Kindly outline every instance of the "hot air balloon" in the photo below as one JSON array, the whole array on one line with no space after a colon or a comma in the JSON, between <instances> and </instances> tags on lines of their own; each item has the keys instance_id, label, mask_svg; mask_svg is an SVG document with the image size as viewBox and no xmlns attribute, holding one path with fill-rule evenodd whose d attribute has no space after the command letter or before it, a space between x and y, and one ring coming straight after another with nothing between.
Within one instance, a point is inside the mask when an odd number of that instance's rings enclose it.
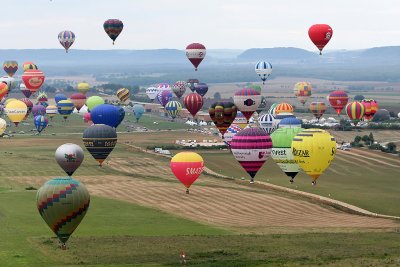
<instances>
[{"instance_id":1,"label":"hot air balloon","mask_svg":"<svg viewBox=\"0 0 400 267\"><path fill-rule=\"evenodd\" d=\"M59 178L55 178L45 183L37 192L37 207L40 214L50 228L57 236L61 243L63 249L67 248L65 244L84 217L88 209L90 201L89 192L82 183L69 177L61 177Z\"/></svg>"},{"instance_id":2,"label":"hot air balloon","mask_svg":"<svg viewBox=\"0 0 400 267\"><path fill-rule=\"evenodd\" d=\"M17 61L13 60L8 60L10 61L5 61L3 64L3 68L5 72L6 72L8 76L13 77L13 76L16 72L18 69L18 65Z\"/></svg>"},{"instance_id":3,"label":"hot air balloon","mask_svg":"<svg viewBox=\"0 0 400 267\"><path fill-rule=\"evenodd\" d=\"M202 96L196 93L190 93L190 94L184 97L184 105L186 108L191 114L194 118L197 113L203 107L204 101Z\"/></svg>"},{"instance_id":4,"label":"hot air balloon","mask_svg":"<svg viewBox=\"0 0 400 267\"><path fill-rule=\"evenodd\" d=\"M277 115L281 113L293 113L294 111L294 109L292 105L288 103L282 103L278 104L275 108L275 114Z\"/></svg>"},{"instance_id":5,"label":"hot air balloon","mask_svg":"<svg viewBox=\"0 0 400 267\"><path fill-rule=\"evenodd\" d=\"M28 89L26 88L25 84L21 83L20 85L20 89L22 93L23 93L26 98L29 98L32 94L32 92Z\"/></svg>"},{"instance_id":6,"label":"hot air balloon","mask_svg":"<svg viewBox=\"0 0 400 267\"><path fill-rule=\"evenodd\" d=\"M165 109L168 115L173 119L175 119L180 113L182 109L182 105L177 101L170 101L165 105Z\"/></svg>"},{"instance_id":7,"label":"hot air balloon","mask_svg":"<svg viewBox=\"0 0 400 267\"><path fill-rule=\"evenodd\" d=\"M7 127L7 123L4 119L0 118L0 135L1 137L4 133Z\"/></svg>"},{"instance_id":8,"label":"hot air balloon","mask_svg":"<svg viewBox=\"0 0 400 267\"><path fill-rule=\"evenodd\" d=\"M10 92L16 87L16 83L14 78L9 76L4 76L0 78L0 82L3 83L7 84L9 92Z\"/></svg>"},{"instance_id":9,"label":"hot air balloon","mask_svg":"<svg viewBox=\"0 0 400 267\"><path fill-rule=\"evenodd\" d=\"M269 114L271 114L275 116L276 114L275 109L276 111L276 106L280 103L273 103L270 107L268 111L266 112Z\"/></svg>"},{"instance_id":10,"label":"hot air balloon","mask_svg":"<svg viewBox=\"0 0 400 267\"><path fill-rule=\"evenodd\" d=\"M91 118L94 124L103 124L116 128L120 118L120 114L118 108L112 105L107 104L103 104L97 106L91 110Z\"/></svg>"},{"instance_id":11,"label":"hot air balloon","mask_svg":"<svg viewBox=\"0 0 400 267\"><path fill-rule=\"evenodd\" d=\"M39 92L38 95L37 99L38 103L36 103L45 107L49 106L48 105L47 100L48 102L47 94L44 92Z\"/></svg>"},{"instance_id":12,"label":"hot air balloon","mask_svg":"<svg viewBox=\"0 0 400 267\"><path fill-rule=\"evenodd\" d=\"M8 90L8 85L4 83L0 83L0 100L1 100L8 94L9 88Z\"/></svg>"},{"instance_id":13,"label":"hot air balloon","mask_svg":"<svg viewBox=\"0 0 400 267\"><path fill-rule=\"evenodd\" d=\"M51 105L50 105L46 107L46 115L49 116L49 117L52 121L52 118L58 114L58 110L57 106Z\"/></svg>"},{"instance_id":14,"label":"hot air balloon","mask_svg":"<svg viewBox=\"0 0 400 267\"><path fill-rule=\"evenodd\" d=\"M22 76L22 79L25 85L31 92L33 94L41 87L45 80L45 77L42 71L38 70L26 70Z\"/></svg>"},{"instance_id":15,"label":"hot air balloon","mask_svg":"<svg viewBox=\"0 0 400 267\"><path fill-rule=\"evenodd\" d=\"M120 108L117 108L119 115L118 123L117 124L115 128L117 128L123 120L125 116L125 111L123 107L118 107Z\"/></svg>"},{"instance_id":16,"label":"hot air balloon","mask_svg":"<svg viewBox=\"0 0 400 267\"><path fill-rule=\"evenodd\" d=\"M374 116L378 110L379 109L379 105L378 104L375 100L371 99L363 99L361 102L365 109L364 115L364 119L367 121L370 121Z\"/></svg>"},{"instance_id":17,"label":"hot air balloon","mask_svg":"<svg viewBox=\"0 0 400 267\"><path fill-rule=\"evenodd\" d=\"M5 112L12 123L13 122L16 126L25 118L28 109L25 103L19 100L12 100L5 105Z\"/></svg>"},{"instance_id":18,"label":"hot air balloon","mask_svg":"<svg viewBox=\"0 0 400 267\"><path fill-rule=\"evenodd\" d=\"M234 102L238 109L239 110L241 111L248 121L259 106L261 103L261 95L256 90L247 88L245 88L236 92L234 96Z\"/></svg>"},{"instance_id":19,"label":"hot air balloon","mask_svg":"<svg viewBox=\"0 0 400 267\"><path fill-rule=\"evenodd\" d=\"M84 153L81 147L75 144L70 143L66 143L58 147L55 153L55 157L57 162L62 169L66 172L68 176L72 176L72 175L79 167L80 166L84 159Z\"/></svg>"},{"instance_id":20,"label":"hot air balloon","mask_svg":"<svg viewBox=\"0 0 400 267\"><path fill-rule=\"evenodd\" d=\"M117 142L117 134L115 129L107 125L101 124L94 124L90 126L84 131L82 139L86 148L96 161L98 161L100 166L102 166L103 161L107 158L114 148Z\"/></svg>"},{"instance_id":21,"label":"hot air balloon","mask_svg":"<svg viewBox=\"0 0 400 267\"><path fill-rule=\"evenodd\" d=\"M302 122L301 120L294 117L287 117L289 118L285 118L280 121L278 127L281 128L295 128L300 127L302 126Z\"/></svg>"},{"instance_id":22,"label":"hot air balloon","mask_svg":"<svg viewBox=\"0 0 400 267\"><path fill-rule=\"evenodd\" d=\"M88 112L84 114L83 119L85 122L89 124L90 127L93 123L91 119L91 115L90 112Z\"/></svg>"},{"instance_id":23,"label":"hot air balloon","mask_svg":"<svg viewBox=\"0 0 400 267\"><path fill-rule=\"evenodd\" d=\"M158 93L158 88L154 87L150 87L146 89L146 93L149 98L149 99L153 101L156 97Z\"/></svg>"},{"instance_id":24,"label":"hot air balloon","mask_svg":"<svg viewBox=\"0 0 400 267\"><path fill-rule=\"evenodd\" d=\"M339 91L335 91L329 94L328 99L329 102L332 107L333 108L335 109L338 115L340 115L341 112L348 102L348 95L343 91L337 90Z\"/></svg>"},{"instance_id":25,"label":"hot air balloon","mask_svg":"<svg viewBox=\"0 0 400 267\"><path fill-rule=\"evenodd\" d=\"M23 70L24 72L28 70L38 70L38 66L32 62L24 62L23 65Z\"/></svg>"},{"instance_id":26,"label":"hot air balloon","mask_svg":"<svg viewBox=\"0 0 400 267\"><path fill-rule=\"evenodd\" d=\"M46 113L46 107L45 107L41 105L33 105L32 110L31 108L31 112L33 116L34 117L35 117L39 115L45 115Z\"/></svg>"},{"instance_id":27,"label":"hot air balloon","mask_svg":"<svg viewBox=\"0 0 400 267\"><path fill-rule=\"evenodd\" d=\"M67 96L63 94L59 93L54 96L54 97L56 104L60 101L63 100L68 100Z\"/></svg>"},{"instance_id":28,"label":"hot air balloon","mask_svg":"<svg viewBox=\"0 0 400 267\"><path fill-rule=\"evenodd\" d=\"M60 43L65 49L66 53L68 53L68 49L71 47L75 40L75 34L71 31L70 31L66 30L68 31L63 31L58 34L58 39Z\"/></svg>"},{"instance_id":29,"label":"hot air balloon","mask_svg":"<svg viewBox=\"0 0 400 267\"><path fill-rule=\"evenodd\" d=\"M256 74L258 74L263 82L264 85L265 83L265 82L272 72L272 67L271 63L263 61L259 61L255 66L255 70Z\"/></svg>"},{"instance_id":30,"label":"hot air balloon","mask_svg":"<svg viewBox=\"0 0 400 267\"><path fill-rule=\"evenodd\" d=\"M92 96L88 98L87 98L86 102L86 106L87 106L89 111L94 110L92 109L98 105L104 104L105 103L104 99L99 96Z\"/></svg>"},{"instance_id":31,"label":"hot air balloon","mask_svg":"<svg viewBox=\"0 0 400 267\"><path fill-rule=\"evenodd\" d=\"M348 103L346 106L346 112L348 116L352 121L354 124L355 127L358 123L363 117L365 112L365 108L363 104L357 101L355 101Z\"/></svg>"},{"instance_id":32,"label":"hot air balloon","mask_svg":"<svg viewBox=\"0 0 400 267\"><path fill-rule=\"evenodd\" d=\"M157 87L158 93L162 91L171 91L171 88L169 84L167 83L159 83Z\"/></svg>"},{"instance_id":33,"label":"hot air balloon","mask_svg":"<svg viewBox=\"0 0 400 267\"><path fill-rule=\"evenodd\" d=\"M265 111L267 104L267 98L263 96L261 96L261 102L257 109L256 110L256 111L258 115L263 111Z\"/></svg>"},{"instance_id":34,"label":"hot air balloon","mask_svg":"<svg viewBox=\"0 0 400 267\"><path fill-rule=\"evenodd\" d=\"M295 128L280 128L273 132L271 135L273 146L271 156L274 161L287 176L291 177L290 182L293 183L293 180L297 174L300 170L299 166L294 159L292 152L291 145L293 140L295 136L304 129L297 127Z\"/></svg>"},{"instance_id":35,"label":"hot air balloon","mask_svg":"<svg viewBox=\"0 0 400 267\"><path fill-rule=\"evenodd\" d=\"M265 162L271 153L272 147L272 141L269 135L263 130L259 128L245 128L234 136L230 144L230 146L232 153L236 159L250 176L252 184L254 182L254 178L259 170Z\"/></svg>"},{"instance_id":36,"label":"hot air balloon","mask_svg":"<svg viewBox=\"0 0 400 267\"><path fill-rule=\"evenodd\" d=\"M248 126L246 117L239 111L238 110L235 118L232 124L236 124L237 125L242 129L246 128Z\"/></svg>"},{"instance_id":37,"label":"hot air balloon","mask_svg":"<svg viewBox=\"0 0 400 267\"><path fill-rule=\"evenodd\" d=\"M291 146L293 155L296 162L301 168L305 173L312 177L313 181L312 184L315 185L316 181L323 172L330 164L334 158L336 153L336 142L333 136L324 130L320 129L306 129L296 135L293 140Z\"/></svg>"},{"instance_id":38,"label":"hot air balloon","mask_svg":"<svg viewBox=\"0 0 400 267\"><path fill-rule=\"evenodd\" d=\"M89 84L85 82L82 82L77 85L77 89L80 93L85 94L89 91L90 87L90 85Z\"/></svg>"},{"instance_id":39,"label":"hot air balloon","mask_svg":"<svg viewBox=\"0 0 400 267\"><path fill-rule=\"evenodd\" d=\"M87 98L83 93L75 93L70 96L70 99L74 106L77 110L79 112L81 108L85 105Z\"/></svg>"},{"instance_id":40,"label":"hot air balloon","mask_svg":"<svg viewBox=\"0 0 400 267\"><path fill-rule=\"evenodd\" d=\"M190 90L194 93L195 91L195 87L199 82L199 80L197 79L188 79L187 84Z\"/></svg>"},{"instance_id":41,"label":"hot air balloon","mask_svg":"<svg viewBox=\"0 0 400 267\"><path fill-rule=\"evenodd\" d=\"M208 85L205 83L198 83L195 85L195 89L196 93L197 93L203 97L204 97L204 96L208 91Z\"/></svg>"},{"instance_id":42,"label":"hot air balloon","mask_svg":"<svg viewBox=\"0 0 400 267\"><path fill-rule=\"evenodd\" d=\"M174 156L171 160L170 166L173 173L178 180L187 188L185 193L189 194L189 189L193 182L200 176L203 171L204 167L204 161L202 157L198 154L193 152L180 152Z\"/></svg>"},{"instance_id":43,"label":"hot air balloon","mask_svg":"<svg viewBox=\"0 0 400 267\"><path fill-rule=\"evenodd\" d=\"M323 102L312 102L310 105L310 110L313 114L318 120L322 117L327 108L326 104Z\"/></svg>"},{"instance_id":44,"label":"hot air balloon","mask_svg":"<svg viewBox=\"0 0 400 267\"><path fill-rule=\"evenodd\" d=\"M160 103L164 108L168 102L172 100L173 96L172 92L169 90L164 90L160 92L159 92L157 96L157 98Z\"/></svg>"},{"instance_id":45,"label":"hot air balloon","mask_svg":"<svg viewBox=\"0 0 400 267\"><path fill-rule=\"evenodd\" d=\"M274 123L275 119L274 115L270 114L266 114L260 117L259 118L259 122L260 128L264 130L267 134L271 134L275 131L276 127L276 124Z\"/></svg>"},{"instance_id":46,"label":"hot air balloon","mask_svg":"<svg viewBox=\"0 0 400 267\"><path fill-rule=\"evenodd\" d=\"M194 66L196 71L197 71L199 65L202 61L206 55L206 49L204 45L199 43L191 43L193 44L189 44L186 48L186 55L189 60L193 65Z\"/></svg>"},{"instance_id":47,"label":"hot air balloon","mask_svg":"<svg viewBox=\"0 0 400 267\"><path fill-rule=\"evenodd\" d=\"M211 105L209 109L209 113L210 117L222 135L225 133L235 119L237 112L237 107L231 102L216 102Z\"/></svg>"},{"instance_id":48,"label":"hot air balloon","mask_svg":"<svg viewBox=\"0 0 400 267\"><path fill-rule=\"evenodd\" d=\"M172 90L179 99L183 96L186 90L187 85L185 81L178 81L173 85Z\"/></svg>"},{"instance_id":49,"label":"hot air balloon","mask_svg":"<svg viewBox=\"0 0 400 267\"><path fill-rule=\"evenodd\" d=\"M220 132L219 134L220 136L223 140L225 144L229 147L230 147L230 143L235 135L243 129L237 125L232 123L230 127L227 130L223 136Z\"/></svg>"},{"instance_id":50,"label":"hot air balloon","mask_svg":"<svg viewBox=\"0 0 400 267\"><path fill-rule=\"evenodd\" d=\"M62 100L57 103L58 113L59 114L63 116L64 120L66 120L73 111L74 109L74 104L69 100Z\"/></svg>"},{"instance_id":51,"label":"hot air balloon","mask_svg":"<svg viewBox=\"0 0 400 267\"><path fill-rule=\"evenodd\" d=\"M122 103L126 102L126 100L128 100L130 96L130 92L129 89L125 88L122 88L117 91L116 95L118 98Z\"/></svg>"},{"instance_id":52,"label":"hot air balloon","mask_svg":"<svg viewBox=\"0 0 400 267\"><path fill-rule=\"evenodd\" d=\"M145 110L144 109L143 105L137 104L135 104L132 109L134 113L137 123L143 114Z\"/></svg>"},{"instance_id":53,"label":"hot air balloon","mask_svg":"<svg viewBox=\"0 0 400 267\"><path fill-rule=\"evenodd\" d=\"M16 100L18 99L12 98L7 98L4 102L4 104L5 106L12 101Z\"/></svg>"},{"instance_id":54,"label":"hot air balloon","mask_svg":"<svg viewBox=\"0 0 400 267\"><path fill-rule=\"evenodd\" d=\"M38 115L34 117L34 124L38 132L39 133L40 133L46 128L48 124L48 120L45 116L41 115Z\"/></svg>"},{"instance_id":55,"label":"hot air balloon","mask_svg":"<svg viewBox=\"0 0 400 267\"><path fill-rule=\"evenodd\" d=\"M322 55L322 51L323 49L330 40L332 38L333 32L332 28L329 25L325 24L314 24L316 25L312 25L309 29L308 34L311 40L314 44L320 51L320 55Z\"/></svg>"},{"instance_id":56,"label":"hot air balloon","mask_svg":"<svg viewBox=\"0 0 400 267\"><path fill-rule=\"evenodd\" d=\"M299 82L295 84L294 89L294 93L297 98L301 104L302 103L304 107L304 105L312 94L312 86L310 83L306 82Z\"/></svg>"},{"instance_id":57,"label":"hot air balloon","mask_svg":"<svg viewBox=\"0 0 400 267\"><path fill-rule=\"evenodd\" d=\"M106 21L105 21L103 25L104 29L107 34L113 41L113 46L114 44L114 43L117 38L122 31L124 26L122 21L121 21L118 19L110 19Z\"/></svg>"}]
</instances>

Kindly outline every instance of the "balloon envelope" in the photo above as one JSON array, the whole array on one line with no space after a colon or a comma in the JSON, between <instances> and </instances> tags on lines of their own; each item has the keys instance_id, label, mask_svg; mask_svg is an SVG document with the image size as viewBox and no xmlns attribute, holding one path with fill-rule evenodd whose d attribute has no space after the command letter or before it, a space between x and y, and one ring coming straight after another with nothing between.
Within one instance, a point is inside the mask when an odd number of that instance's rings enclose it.
<instances>
[{"instance_id":1,"label":"balloon envelope","mask_svg":"<svg viewBox=\"0 0 400 267\"><path fill-rule=\"evenodd\" d=\"M204 97L204 96L208 91L208 85L205 83L198 83L195 85L195 89L196 93L197 93L203 97Z\"/></svg>"},{"instance_id":2,"label":"balloon envelope","mask_svg":"<svg viewBox=\"0 0 400 267\"><path fill-rule=\"evenodd\" d=\"M304 105L308 99L312 94L312 86L310 83L306 82L299 82L295 84L294 89L294 95L296 96L300 103L301 103Z\"/></svg>"},{"instance_id":3,"label":"balloon envelope","mask_svg":"<svg viewBox=\"0 0 400 267\"><path fill-rule=\"evenodd\" d=\"M204 45L199 43L191 43L193 44L189 44L186 48L186 55L189 60L193 65L194 66L196 71L197 71L199 65L202 61L204 58L206 54L206 49Z\"/></svg>"},{"instance_id":4,"label":"balloon envelope","mask_svg":"<svg viewBox=\"0 0 400 267\"><path fill-rule=\"evenodd\" d=\"M84 157L84 153L81 147L75 144L70 143L66 143L58 147L55 153L55 157L57 162L62 169L66 172L68 176L71 176L79 167L83 161Z\"/></svg>"},{"instance_id":5,"label":"balloon envelope","mask_svg":"<svg viewBox=\"0 0 400 267\"><path fill-rule=\"evenodd\" d=\"M173 86L173 88L172 89L175 94L178 98L181 98L184 94L186 90L187 85L185 81L177 81Z\"/></svg>"},{"instance_id":6,"label":"balloon envelope","mask_svg":"<svg viewBox=\"0 0 400 267\"><path fill-rule=\"evenodd\" d=\"M168 115L173 119L175 119L180 113L182 109L182 105L177 101L170 101L165 105L165 109Z\"/></svg>"},{"instance_id":7,"label":"balloon envelope","mask_svg":"<svg viewBox=\"0 0 400 267\"><path fill-rule=\"evenodd\" d=\"M57 103L58 113L58 114L62 115L65 120L67 119L69 115L73 112L74 108L74 104L69 100L62 100Z\"/></svg>"},{"instance_id":8,"label":"balloon envelope","mask_svg":"<svg viewBox=\"0 0 400 267\"><path fill-rule=\"evenodd\" d=\"M104 124L115 128L118 124L120 117L120 113L117 107L107 104L103 104L95 107L91 111L91 120L92 120L94 124Z\"/></svg>"},{"instance_id":9,"label":"balloon envelope","mask_svg":"<svg viewBox=\"0 0 400 267\"><path fill-rule=\"evenodd\" d=\"M113 40L113 44L119 35L122 31L124 26L122 21L118 19L109 19L104 22L103 27L108 36Z\"/></svg>"},{"instance_id":10,"label":"balloon envelope","mask_svg":"<svg viewBox=\"0 0 400 267\"><path fill-rule=\"evenodd\" d=\"M320 55L321 54L323 49L330 40L332 38L333 32L332 28L329 25L325 24L315 24L310 27L308 33L311 40L314 44L320 51Z\"/></svg>"},{"instance_id":11,"label":"balloon envelope","mask_svg":"<svg viewBox=\"0 0 400 267\"><path fill-rule=\"evenodd\" d=\"M81 108L85 105L87 98L83 93L75 93L71 95L70 99L74 106L77 110L79 112Z\"/></svg>"},{"instance_id":12,"label":"balloon envelope","mask_svg":"<svg viewBox=\"0 0 400 267\"><path fill-rule=\"evenodd\" d=\"M256 74L258 74L263 82L263 85L265 82L272 72L272 67L271 63L263 61L259 61L255 66L255 70Z\"/></svg>"},{"instance_id":13,"label":"balloon envelope","mask_svg":"<svg viewBox=\"0 0 400 267\"><path fill-rule=\"evenodd\" d=\"M361 103L357 101L355 101L348 103L346 106L346 112L348 116L353 122L355 126L357 125L359 121L363 118L365 111L365 106Z\"/></svg>"},{"instance_id":14,"label":"balloon envelope","mask_svg":"<svg viewBox=\"0 0 400 267\"><path fill-rule=\"evenodd\" d=\"M5 108L5 112L10 120L12 122L17 126L25 117L27 113L28 109L25 103L19 100L13 100L6 104Z\"/></svg>"},{"instance_id":15,"label":"balloon envelope","mask_svg":"<svg viewBox=\"0 0 400 267\"><path fill-rule=\"evenodd\" d=\"M70 236L78 226L84 217L89 207L90 201L89 193L85 186L80 182L69 177L61 177L59 178L55 178L47 182L38 190L36 199L38 211L42 217L61 242L65 245Z\"/></svg>"},{"instance_id":16,"label":"balloon envelope","mask_svg":"<svg viewBox=\"0 0 400 267\"><path fill-rule=\"evenodd\" d=\"M27 88L33 93L34 93L41 87L45 80L45 77L42 71L32 69L34 70L26 70L22 76L22 79L26 87Z\"/></svg>"},{"instance_id":17,"label":"balloon envelope","mask_svg":"<svg viewBox=\"0 0 400 267\"><path fill-rule=\"evenodd\" d=\"M34 124L38 132L39 133L40 133L47 127L48 123L48 119L43 115L38 115L34 117Z\"/></svg>"},{"instance_id":18,"label":"balloon envelope","mask_svg":"<svg viewBox=\"0 0 400 267\"><path fill-rule=\"evenodd\" d=\"M202 96L196 93L190 93L190 94L184 97L184 105L186 108L191 114L194 117L201 108L203 107L204 101Z\"/></svg>"},{"instance_id":19,"label":"balloon envelope","mask_svg":"<svg viewBox=\"0 0 400 267\"><path fill-rule=\"evenodd\" d=\"M202 157L198 154L193 152L180 152L174 156L171 160L170 166L173 173L178 180L188 189L193 183L199 177L203 171L204 167L204 161Z\"/></svg>"},{"instance_id":20,"label":"balloon envelope","mask_svg":"<svg viewBox=\"0 0 400 267\"><path fill-rule=\"evenodd\" d=\"M88 98L87 98L86 102L86 106L87 106L89 111L90 111L95 107L98 105L104 104L105 103L104 99L99 96L92 96Z\"/></svg>"},{"instance_id":21,"label":"balloon envelope","mask_svg":"<svg viewBox=\"0 0 400 267\"><path fill-rule=\"evenodd\" d=\"M68 31L63 31L58 34L58 39L60 43L64 48L66 51L67 52L69 51L67 50L71 47L75 40L75 34L71 31L66 30Z\"/></svg>"},{"instance_id":22,"label":"balloon envelope","mask_svg":"<svg viewBox=\"0 0 400 267\"><path fill-rule=\"evenodd\" d=\"M143 105L139 104L135 104L133 107L133 111L136 119L138 122L139 120L143 114L145 110L144 109Z\"/></svg>"},{"instance_id":23,"label":"balloon envelope","mask_svg":"<svg viewBox=\"0 0 400 267\"><path fill-rule=\"evenodd\" d=\"M248 121L250 118L257 109L261 103L261 97L260 93L253 89L249 88L245 88L236 92L234 96L234 102L237 107L243 114L246 118Z\"/></svg>"},{"instance_id":24,"label":"balloon envelope","mask_svg":"<svg viewBox=\"0 0 400 267\"><path fill-rule=\"evenodd\" d=\"M100 166L101 166L103 162L113 150L117 142L117 134L115 129L107 125L99 124L94 124L90 126L84 131L82 139L86 148L96 161L98 161Z\"/></svg>"},{"instance_id":25,"label":"balloon envelope","mask_svg":"<svg viewBox=\"0 0 400 267\"><path fill-rule=\"evenodd\" d=\"M209 109L209 113L210 117L222 135L224 135L224 134L235 119L237 112L237 107L231 102L215 102L215 103L211 105Z\"/></svg>"},{"instance_id":26,"label":"balloon envelope","mask_svg":"<svg viewBox=\"0 0 400 267\"><path fill-rule=\"evenodd\" d=\"M8 60L3 63L3 68L5 72L6 72L8 76L13 77L13 76L16 72L18 69L18 62L14 60Z\"/></svg>"},{"instance_id":27,"label":"balloon envelope","mask_svg":"<svg viewBox=\"0 0 400 267\"><path fill-rule=\"evenodd\" d=\"M326 104L323 102L312 102L310 105L310 110L313 114L318 120L322 117L325 112L327 108Z\"/></svg>"},{"instance_id":28,"label":"balloon envelope","mask_svg":"<svg viewBox=\"0 0 400 267\"><path fill-rule=\"evenodd\" d=\"M338 114L339 116L342 110L347 104L349 99L347 93L343 91L339 90L338 90L329 94L328 99L329 102L333 109L334 108Z\"/></svg>"},{"instance_id":29,"label":"balloon envelope","mask_svg":"<svg viewBox=\"0 0 400 267\"><path fill-rule=\"evenodd\" d=\"M130 96L130 92L129 89L125 88L122 88L117 91L116 95L118 98L122 103L126 102L126 100L128 100Z\"/></svg>"}]
</instances>

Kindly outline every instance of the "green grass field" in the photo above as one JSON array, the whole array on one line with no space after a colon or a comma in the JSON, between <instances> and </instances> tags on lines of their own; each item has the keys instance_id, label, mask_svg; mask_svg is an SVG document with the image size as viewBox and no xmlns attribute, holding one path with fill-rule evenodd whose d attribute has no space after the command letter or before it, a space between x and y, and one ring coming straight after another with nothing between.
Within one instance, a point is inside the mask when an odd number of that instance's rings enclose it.
<instances>
[{"instance_id":1,"label":"green grass field","mask_svg":"<svg viewBox=\"0 0 400 267\"><path fill-rule=\"evenodd\" d=\"M60 127L59 132L56 136L20 136L9 139L0 139L0 238L0 266L144 266L174 266L179 264L179 252L184 249L188 258L188 265L201 266L295 266L303 265L370 266L396 265L400 263L400 248L398 242L400 236L398 232L360 232L348 230L344 233L314 233L246 235L185 219L158 210L100 197L93 197L88 213L68 243L68 249L64 251L59 249L54 235L41 218L36 208L35 197L36 191L25 190L24 186L7 178L18 177L49 177L65 176L54 159L54 151L60 145L67 142L72 142L82 146L81 135L61 135L61 133L78 131L81 126L73 126L69 128ZM399 194L396 169L388 169L381 166L365 169L349 162L335 160L331 169L322 176L317 187L311 187L309 178L300 174L295 184L290 186L287 178L270 159L256 179L296 188L346 201L374 211L398 215L399 207L395 204ZM237 178L248 176L228 151L199 151L206 161L206 165L214 171ZM133 144L144 146L143 142L156 144L161 141L169 144L175 139L186 139L194 134L186 132L165 132L157 134L153 133L147 139L144 134L130 133L120 135L120 140L133 140ZM85 161L73 177L89 176L128 175L107 167L101 168L97 166L97 162L85 151ZM122 158L134 155L141 157L141 152L129 150L119 143L109 157ZM385 173L383 177L377 175Z\"/></svg>"}]
</instances>

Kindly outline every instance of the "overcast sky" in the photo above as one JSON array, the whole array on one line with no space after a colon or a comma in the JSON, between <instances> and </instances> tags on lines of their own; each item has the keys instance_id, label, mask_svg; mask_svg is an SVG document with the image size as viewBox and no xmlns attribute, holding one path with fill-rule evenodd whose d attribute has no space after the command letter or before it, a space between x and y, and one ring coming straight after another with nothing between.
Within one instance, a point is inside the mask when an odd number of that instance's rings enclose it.
<instances>
[{"instance_id":1,"label":"overcast sky","mask_svg":"<svg viewBox=\"0 0 400 267\"><path fill-rule=\"evenodd\" d=\"M400 45L400 0L394 0L265 0L51 0L11 0L1 6L2 13L0 27L0 49L20 48L61 48L56 37L61 30L72 30L76 35L76 41L72 48L79 49L140 49L171 48L184 49L186 45L192 42L201 42L208 48L225 48L244 49L256 47L283 47L292 46L312 50L316 49L308 38L308 29L312 24L321 23L329 24L333 29L333 38L325 49L355 49L379 46ZM124 28L114 47L103 29L103 22L110 18L117 18L123 21Z\"/></svg>"}]
</instances>

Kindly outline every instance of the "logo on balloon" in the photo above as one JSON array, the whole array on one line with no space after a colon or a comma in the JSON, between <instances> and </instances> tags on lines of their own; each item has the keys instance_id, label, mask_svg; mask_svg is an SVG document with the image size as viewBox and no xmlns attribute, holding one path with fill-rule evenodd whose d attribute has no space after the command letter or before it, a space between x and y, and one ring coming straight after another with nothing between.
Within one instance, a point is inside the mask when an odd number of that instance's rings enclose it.
<instances>
[{"instance_id":1,"label":"logo on balloon","mask_svg":"<svg viewBox=\"0 0 400 267\"><path fill-rule=\"evenodd\" d=\"M246 99L244 102L245 107L246 106L250 106L255 105L256 102L254 100L250 99Z\"/></svg>"},{"instance_id":2,"label":"logo on balloon","mask_svg":"<svg viewBox=\"0 0 400 267\"><path fill-rule=\"evenodd\" d=\"M77 154L64 154L65 158L67 162L75 162L77 158L76 155Z\"/></svg>"},{"instance_id":3,"label":"logo on balloon","mask_svg":"<svg viewBox=\"0 0 400 267\"><path fill-rule=\"evenodd\" d=\"M305 157L310 157L309 152L308 150L298 150L295 148L293 148L292 152L294 156Z\"/></svg>"},{"instance_id":4,"label":"logo on balloon","mask_svg":"<svg viewBox=\"0 0 400 267\"><path fill-rule=\"evenodd\" d=\"M330 40L331 36L331 33L329 32L327 32L325 38L325 40Z\"/></svg>"},{"instance_id":5,"label":"logo on balloon","mask_svg":"<svg viewBox=\"0 0 400 267\"><path fill-rule=\"evenodd\" d=\"M41 85L43 83L42 79L37 77L34 77L30 79L29 78L28 82L32 87L36 87Z\"/></svg>"}]
</instances>

